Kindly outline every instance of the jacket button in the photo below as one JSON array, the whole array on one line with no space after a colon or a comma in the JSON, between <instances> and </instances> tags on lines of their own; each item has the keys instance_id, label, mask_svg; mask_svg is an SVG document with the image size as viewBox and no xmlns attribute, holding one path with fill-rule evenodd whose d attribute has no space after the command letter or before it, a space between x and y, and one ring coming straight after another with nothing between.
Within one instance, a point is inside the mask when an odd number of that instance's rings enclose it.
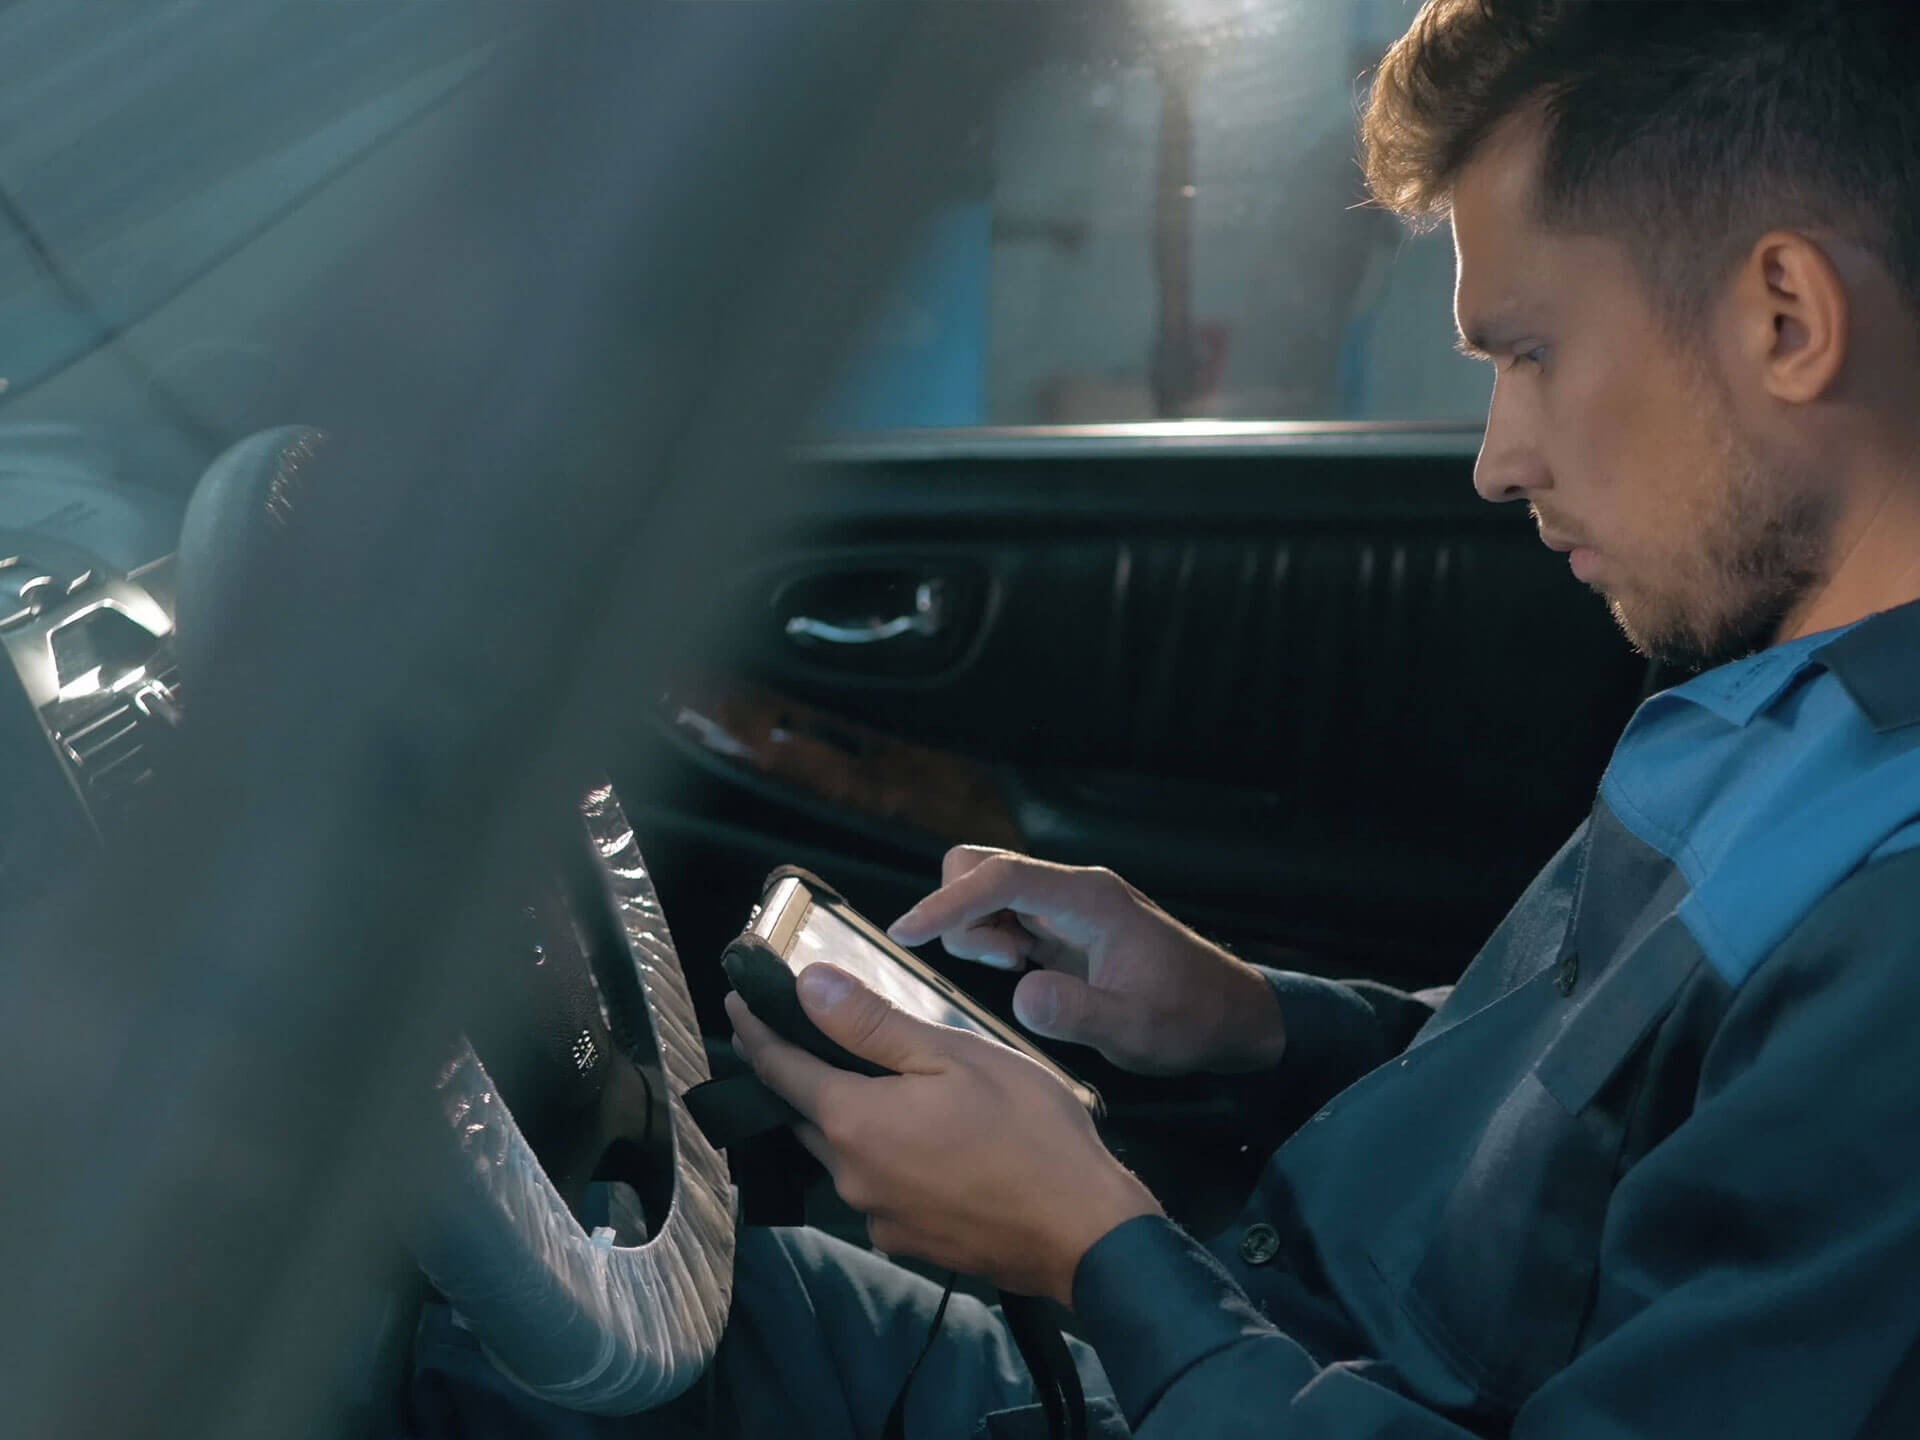
<instances>
[{"instance_id":1,"label":"jacket button","mask_svg":"<svg viewBox=\"0 0 1920 1440\"><path fill-rule=\"evenodd\" d=\"M1557 991L1563 997L1570 996L1577 986L1579 975L1579 958L1576 952L1569 952L1559 965L1554 984Z\"/></svg>"},{"instance_id":2,"label":"jacket button","mask_svg":"<svg viewBox=\"0 0 1920 1440\"><path fill-rule=\"evenodd\" d=\"M1273 1226L1265 1223L1256 1223L1246 1230L1239 1247L1241 1257L1246 1264L1253 1266L1265 1265L1274 1259L1280 1248L1279 1236Z\"/></svg>"}]
</instances>

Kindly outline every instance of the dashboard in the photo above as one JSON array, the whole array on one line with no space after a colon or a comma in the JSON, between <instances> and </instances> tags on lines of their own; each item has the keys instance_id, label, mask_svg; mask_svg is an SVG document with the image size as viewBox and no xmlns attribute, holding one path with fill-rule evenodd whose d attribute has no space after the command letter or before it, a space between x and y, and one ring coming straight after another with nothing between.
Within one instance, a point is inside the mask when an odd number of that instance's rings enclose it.
<instances>
[{"instance_id":1,"label":"dashboard","mask_svg":"<svg viewBox=\"0 0 1920 1440\"><path fill-rule=\"evenodd\" d=\"M181 720L180 685L174 642L173 543L178 511L165 499L115 484L99 467L84 434L61 427L36 426L0 432L0 642L9 674L0 676L0 903L27 898L113 837L126 824Z\"/></svg>"}]
</instances>

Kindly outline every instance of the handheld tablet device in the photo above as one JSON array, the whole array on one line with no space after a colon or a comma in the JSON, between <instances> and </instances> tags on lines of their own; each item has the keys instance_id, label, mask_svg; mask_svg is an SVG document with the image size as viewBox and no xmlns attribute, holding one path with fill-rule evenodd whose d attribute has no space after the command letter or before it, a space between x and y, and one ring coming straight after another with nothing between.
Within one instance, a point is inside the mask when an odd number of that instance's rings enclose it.
<instances>
[{"instance_id":1,"label":"handheld tablet device","mask_svg":"<svg viewBox=\"0 0 1920 1440\"><path fill-rule=\"evenodd\" d=\"M969 1030L1024 1054L1053 1073L1097 1119L1104 1111L1099 1095L939 973L887 937L816 876L793 866L772 872L747 929L726 948L721 961L730 982L756 1016L785 1039L830 1064L862 1074L883 1075L891 1072L844 1050L811 1023L797 996L797 974L816 961L830 962L851 973L905 1011L920 1018ZM1078 1440L1086 1435L1086 1405L1077 1371L1059 1330L1034 1298L1004 1292L1001 1309L1046 1410L1049 1435ZM723 1149L802 1118L788 1103L750 1074L704 1082L684 1094L689 1111L713 1144ZM907 1394L921 1362L913 1362L884 1425L887 1436L903 1435ZM951 1275L927 1337L929 1350L953 1290Z\"/></svg>"},{"instance_id":2,"label":"handheld tablet device","mask_svg":"<svg viewBox=\"0 0 1920 1440\"><path fill-rule=\"evenodd\" d=\"M794 978L810 964L823 960L839 966L908 1013L929 1021L968 1030L1016 1050L1052 1072L1096 1118L1104 1112L1099 1094L937 971L891 940L817 876L796 867L782 867L771 874L746 931L728 946L722 960L730 980L754 1014L784 1038L831 1064L863 1074L889 1073L845 1051L818 1031L800 1008Z\"/></svg>"}]
</instances>

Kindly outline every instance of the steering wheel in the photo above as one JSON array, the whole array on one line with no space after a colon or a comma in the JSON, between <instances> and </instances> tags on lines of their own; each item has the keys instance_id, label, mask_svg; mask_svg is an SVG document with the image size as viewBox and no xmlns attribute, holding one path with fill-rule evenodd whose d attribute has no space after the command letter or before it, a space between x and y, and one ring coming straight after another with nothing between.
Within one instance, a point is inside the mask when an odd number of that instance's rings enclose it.
<instances>
[{"instance_id":1,"label":"steering wheel","mask_svg":"<svg viewBox=\"0 0 1920 1440\"><path fill-rule=\"evenodd\" d=\"M404 1238L416 1262L504 1374L540 1398L580 1411L628 1415L667 1403L706 1369L724 1329L733 1287L734 1217L728 1164L696 1127L680 1096L710 1075L691 998L652 880L610 784L590 790L553 841L552 866L503 908L507 936L498 954L476 958L477 978L497 1003L478 1006L438 1076L420 1202L405 1205ZM241 440L211 464L188 505L177 560L179 661L187 691L218 664L219 627L265 564L323 461L325 437L304 427L283 427ZM604 1196L607 1222L589 1227L578 1217Z\"/></svg>"}]
</instances>

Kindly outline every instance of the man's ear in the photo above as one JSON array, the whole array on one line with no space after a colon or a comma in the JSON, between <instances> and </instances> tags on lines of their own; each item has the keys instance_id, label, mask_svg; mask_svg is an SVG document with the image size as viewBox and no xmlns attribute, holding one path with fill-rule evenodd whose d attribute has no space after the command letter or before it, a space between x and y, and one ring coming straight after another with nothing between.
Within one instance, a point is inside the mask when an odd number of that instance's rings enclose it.
<instances>
[{"instance_id":1,"label":"man's ear","mask_svg":"<svg viewBox=\"0 0 1920 1440\"><path fill-rule=\"evenodd\" d=\"M1820 399L1833 386L1845 363L1850 337L1850 301L1840 273L1826 251L1806 234L1777 230L1761 237L1752 247L1735 280L1737 342L1768 393L1782 402L1804 404Z\"/></svg>"}]
</instances>

